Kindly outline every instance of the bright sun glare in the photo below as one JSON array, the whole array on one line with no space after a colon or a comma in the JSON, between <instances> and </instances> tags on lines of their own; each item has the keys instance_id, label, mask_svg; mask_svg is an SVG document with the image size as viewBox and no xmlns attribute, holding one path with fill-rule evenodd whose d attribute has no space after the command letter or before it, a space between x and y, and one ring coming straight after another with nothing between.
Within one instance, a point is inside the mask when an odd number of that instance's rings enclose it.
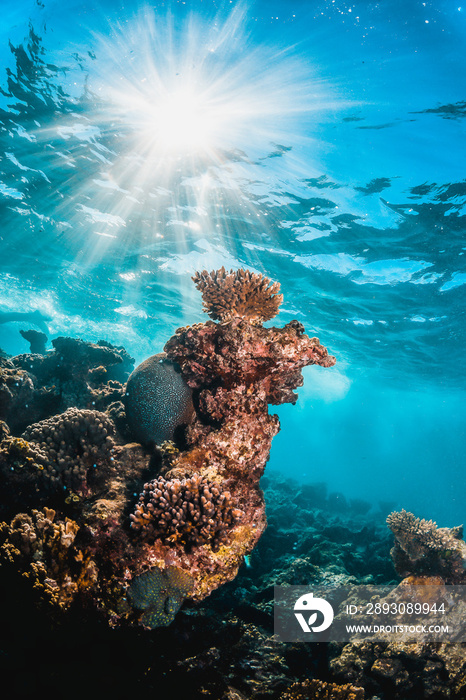
<instances>
[{"instance_id":1,"label":"bright sun glare","mask_svg":"<svg viewBox=\"0 0 466 700\"><path fill-rule=\"evenodd\" d=\"M143 137L145 141L150 143L152 148L159 153L184 153L189 154L203 152L215 146L216 122L212 105L202 94L196 94L189 86L183 85L166 91L159 95L154 95L151 101L143 101L139 119Z\"/></svg>"},{"instance_id":2,"label":"bright sun glare","mask_svg":"<svg viewBox=\"0 0 466 700\"><path fill-rule=\"evenodd\" d=\"M191 149L206 148L209 143L209 137L213 132L214 123L209 112L209 105L187 88L182 88L168 94L163 102L154 109L154 130L156 137L170 149Z\"/></svg>"},{"instance_id":3,"label":"bright sun glare","mask_svg":"<svg viewBox=\"0 0 466 700\"><path fill-rule=\"evenodd\" d=\"M79 122L60 125L64 139L73 134L90 142L92 157L100 162L100 174L83 183L77 195L76 212L85 212L86 223L96 227L100 245L92 252L93 260L121 237L128 241L149 231L153 241L171 240L170 252L189 256L189 266L207 265L212 240L220 240L229 228L254 222L266 230L269 220L262 204L276 199L276 191L287 190L287 182L310 177L318 148L311 135L316 114L334 108L335 102L327 85L312 74L310 63L295 45L279 45L268 33L262 41L248 5L238 2L230 13L208 18L187 12L175 17L165 10L148 7L123 24L111 23L107 33L93 35L92 46L78 51L91 57L86 85L89 96L89 109ZM208 252L200 254L192 248L193 240L205 236L199 244ZM235 251L225 248L233 267Z\"/></svg>"},{"instance_id":4,"label":"bright sun glare","mask_svg":"<svg viewBox=\"0 0 466 700\"><path fill-rule=\"evenodd\" d=\"M256 150L296 136L298 119L305 122L311 112L324 108L323 86L310 76L309 66L301 61L294 50L252 42L246 30L247 16L246 6L238 4L229 16L209 21L193 16L183 21L175 21L172 16L159 17L149 8L131 23L114 29L111 37L97 37L96 53L101 73L91 77L90 88L107 106L106 121L134 137L131 146L145 158L157 163L165 156L197 156L214 163L221 151L240 149L245 153L251 145Z\"/></svg>"}]
</instances>

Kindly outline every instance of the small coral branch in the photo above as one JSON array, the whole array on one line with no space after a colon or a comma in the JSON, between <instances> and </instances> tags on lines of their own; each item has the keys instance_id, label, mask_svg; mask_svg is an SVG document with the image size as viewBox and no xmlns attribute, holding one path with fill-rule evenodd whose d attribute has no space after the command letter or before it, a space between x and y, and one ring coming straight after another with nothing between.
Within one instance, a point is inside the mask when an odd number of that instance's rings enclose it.
<instances>
[{"instance_id":1,"label":"small coral branch","mask_svg":"<svg viewBox=\"0 0 466 700\"><path fill-rule=\"evenodd\" d=\"M202 292L204 310L212 319L224 322L236 318L243 318L252 323L270 320L277 315L279 307L283 300L283 295L279 294L280 286L279 282L273 282L268 278L248 270L241 269L227 273L223 267L218 270L210 272L204 271L196 273L192 278L198 290Z\"/></svg>"}]
</instances>

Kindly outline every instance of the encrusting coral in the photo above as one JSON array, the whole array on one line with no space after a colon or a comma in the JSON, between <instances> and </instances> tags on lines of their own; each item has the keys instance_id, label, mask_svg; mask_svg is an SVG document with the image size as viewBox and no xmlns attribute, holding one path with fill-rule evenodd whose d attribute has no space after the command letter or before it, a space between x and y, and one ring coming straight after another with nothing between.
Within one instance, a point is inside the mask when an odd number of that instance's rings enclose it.
<instances>
[{"instance_id":1,"label":"encrusting coral","mask_svg":"<svg viewBox=\"0 0 466 700\"><path fill-rule=\"evenodd\" d=\"M403 509L399 512L393 512L387 518L387 524L395 536L395 544L391 551L395 567L398 573L404 577L410 574L434 576L438 575L447 583L464 583L466 579L466 543L462 540L463 534L462 527L450 528L439 528L434 521L416 518L413 514Z\"/></svg>"},{"instance_id":2,"label":"encrusting coral","mask_svg":"<svg viewBox=\"0 0 466 700\"><path fill-rule=\"evenodd\" d=\"M213 320L177 330L165 346L162 364L169 368L170 381L181 383L190 402L188 421L183 413L187 403L183 397L178 409L163 406L152 385L143 382L138 388L137 400L149 412L172 412L182 434L173 433L173 420L168 434L160 434L158 446L145 453L141 445L121 444L125 431L125 413L118 387L106 380L106 390L95 384L104 380L108 370L129 362L121 349L62 338L53 340L54 351L45 356L30 355L13 358L12 366L28 372L43 386L58 375L60 406L75 400L78 406L28 427L20 438L5 435L0 448L0 461L5 478L13 493L30 492L25 506L49 505L48 497L67 490L71 494L60 507L78 524L79 562L91 562L95 577L81 576L81 563L70 577L78 595L104 613L112 625L127 623L153 627L170 623L186 596L197 602L234 577L266 527L265 506L259 483L269 456L272 439L280 429L278 417L268 413L268 404L296 403L295 389L303 384L302 367L314 364L329 368L336 362L317 338L307 337L301 324L293 320L282 328L264 328L261 322L275 317L282 299L278 284L247 270L227 273L223 270L198 273L193 279L202 292L205 308ZM100 408L98 393L106 394L101 403L118 422L115 445L112 438L115 427L107 414L89 408L90 403ZM39 556L38 563L47 570L49 559ZM4 545L12 544L7 533Z\"/></svg>"}]
</instances>

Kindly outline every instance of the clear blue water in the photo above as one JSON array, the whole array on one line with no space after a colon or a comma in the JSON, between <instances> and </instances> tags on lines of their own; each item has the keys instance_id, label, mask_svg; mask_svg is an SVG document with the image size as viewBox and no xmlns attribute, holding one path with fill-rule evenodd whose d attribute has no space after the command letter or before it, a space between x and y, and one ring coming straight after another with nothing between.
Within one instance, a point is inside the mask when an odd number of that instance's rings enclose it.
<instances>
[{"instance_id":1,"label":"clear blue water","mask_svg":"<svg viewBox=\"0 0 466 700\"><path fill-rule=\"evenodd\" d=\"M387 501L448 526L465 521L465 368L464 364L466 95L465 74L466 7L457 2L350 2L319 0L242 3L202 1L142 3L6 0L2 3L0 53L0 204L1 210L0 311L40 310L50 317L49 336L70 335L124 345L139 361L159 350L179 325L204 320L199 296L189 278L196 269L249 267L281 282L285 300L277 322L281 325L296 317L338 357L332 370L307 369L298 405L279 408L283 431L275 440L269 466L304 481L326 481L330 490L374 502ZM17 323L0 324L0 346L11 355L28 350Z\"/></svg>"}]
</instances>

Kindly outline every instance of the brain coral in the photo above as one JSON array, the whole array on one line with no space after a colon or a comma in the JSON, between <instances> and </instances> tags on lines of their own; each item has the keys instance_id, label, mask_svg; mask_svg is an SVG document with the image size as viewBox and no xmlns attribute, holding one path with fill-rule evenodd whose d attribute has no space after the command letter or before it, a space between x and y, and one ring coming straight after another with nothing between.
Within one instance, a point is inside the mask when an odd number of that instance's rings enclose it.
<instances>
[{"instance_id":1,"label":"brain coral","mask_svg":"<svg viewBox=\"0 0 466 700\"><path fill-rule=\"evenodd\" d=\"M244 318L252 323L266 321L277 315L279 307L283 299L283 295L278 293L281 285L277 282L271 283L270 279L248 270L241 269L227 273L224 267L209 273L205 270L197 273L192 278L196 286L202 293L204 309L213 320L226 321L236 317Z\"/></svg>"},{"instance_id":2,"label":"brain coral","mask_svg":"<svg viewBox=\"0 0 466 700\"><path fill-rule=\"evenodd\" d=\"M144 444L160 444L165 441L173 439L176 428L190 421L194 412L191 390L172 362L166 359L165 353L159 353L142 362L131 374L126 385L125 405L128 424L132 433L137 440Z\"/></svg>"}]
</instances>

